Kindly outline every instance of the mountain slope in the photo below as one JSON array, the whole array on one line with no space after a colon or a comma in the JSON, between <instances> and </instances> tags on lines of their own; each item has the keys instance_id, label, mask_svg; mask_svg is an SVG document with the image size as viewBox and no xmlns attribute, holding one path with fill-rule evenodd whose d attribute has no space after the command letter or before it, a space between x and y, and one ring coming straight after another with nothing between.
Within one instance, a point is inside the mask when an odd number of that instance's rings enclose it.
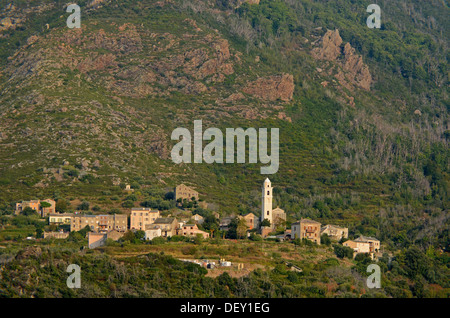
<instances>
[{"instance_id":1,"label":"mountain slope","mask_svg":"<svg viewBox=\"0 0 450 318\"><path fill-rule=\"evenodd\" d=\"M433 1L434 6L415 1L408 5L398 0L399 8L381 0L383 25L379 31L365 26L367 1L261 1L257 4L228 1L111 1L79 2L82 9L82 29L68 29L65 24L68 15L62 2L44 1L2 3L1 57L0 103L0 183L4 190L0 195L5 211L10 211L10 204L18 200L47 196L85 200L110 208L112 195L122 196L120 184L135 183L144 188L165 189L182 182L196 187L207 201L215 203L223 214L252 212L259 213L259 188L264 177L259 172L260 164L173 164L170 159L171 133L177 126L192 129L194 120L202 119L204 128L280 127L280 170L269 178L277 188L275 202L286 210L290 220L307 216L350 226L352 232L378 236L395 244L404 244L398 237L406 233L408 240L421 241L427 236L445 248L448 243L448 51L448 23L445 17L448 10L441 1Z\"/></svg>"}]
</instances>

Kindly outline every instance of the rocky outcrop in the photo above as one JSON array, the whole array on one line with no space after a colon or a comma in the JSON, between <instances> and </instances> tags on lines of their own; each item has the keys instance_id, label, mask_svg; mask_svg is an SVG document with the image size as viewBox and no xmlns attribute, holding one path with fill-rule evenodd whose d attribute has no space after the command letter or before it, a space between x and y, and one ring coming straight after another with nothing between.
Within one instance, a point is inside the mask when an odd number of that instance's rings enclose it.
<instances>
[{"instance_id":1,"label":"rocky outcrop","mask_svg":"<svg viewBox=\"0 0 450 318\"><path fill-rule=\"evenodd\" d=\"M278 119L287 121L291 123L292 121L291 117L288 117L285 112L279 112L277 116Z\"/></svg>"},{"instance_id":2,"label":"rocky outcrop","mask_svg":"<svg viewBox=\"0 0 450 318\"><path fill-rule=\"evenodd\" d=\"M42 255L42 249L38 246L29 246L22 250L17 254L16 259L20 260L23 259L27 259L33 257L33 258L37 258Z\"/></svg>"},{"instance_id":3,"label":"rocky outcrop","mask_svg":"<svg viewBox=\"0 0 450 318\"><path fill-rule=\"evenodd\" d=\"M369 70L368 66L364 64L362 57L359 55L355 54L355 49L351 47L350 43L346 43L344 47L343 53L344 57L343 62L343 69L348 72L348 78L360 87L366 90L370 90L370 88L372 81L372 77Z\"/></svg>"},{"instance_id":4,"label":"rocky outcrop","mask_svg":"<svg viewBox=\"0 0 450 318\"><path fill-rule=\"evenodd\" d=\"M363 61L362 57L355 53L355 49L348 42L342 47L343 40L340 36L338 29L334 30L336 31L328 30L319 42L319 46L314 48L312 51L312 55L315 59L336 62L339 67L335 72L335 76L343 86L349 88L353 85L366 90L370 90L370 87L373 81L368 66Z\"/></svg>"},{"instance_id":5,"label":"rocky outcrop","mask_svg":"<svg viewBox=\"0 0 450 318\"><path fill-rule=\"evenodd\" d=\"M325 60L334 61L341 55L341 45L343 41L340 35L338 30L332 31L328 30L325 34L320 41L320 46L313 49L311 54L317 59L321 59Z\"/></svg>"},{"instance_id":6,"label":"rocky outcrop","mask_svg":"<svg viewBox=\"0 0 450 318\"><path fill-rule=\"evenodd\" d=\"M278 75L266 77L261 77L254 81L249 83L244 87L243 92L251 95L262 100L273 101L279 100L284 101L289 101L293 98L294 86L293 76L290 74L281 74L283 75Z\"/></svg>"},{"instance_id":7,"label":"rocky outcrop","mask_svg":"<svg viewBox=\"0 0 450 318\"><path fill-rule=\"evenodd\" d=\"M114 52L119 52L125 54L140 52L143 48L142 40L140 35L135 26L129 23L126 23L118 27L118 34L110 34L102 29L88 37L83 40L85 46L84 48L88 50L92 50L100 48Z\"/></svg>"},{"instance_id":8,"label":"rocky outcrop","mask_svg":"<svg viewBox=\"0 0 450 318\"><path fill-rule=\"evenodd\" d=\"M261 0L237 0L236 3L236 7L239 7L244 3L259 5L260 1Z\"/></svg>"},{"instance_id":9,"label":"rocky outcrop","mask_svg":"<svg viewBox=\"0 0 450 318\"><path fill-rule=\"evenodd\" d=\"M170 155L170 151L165 138L166 137L164 133L160 132L159 134L155 134L153 135L148 149L150 153L155 153L162 159L168 159Z\"/></svg>"},{"instance_id":10,"label":"rocky outcrop","mask_svg":"<svg viewBox=\"0 0 450 318\"><path fill-rule=\"evenodd\" d=\"M10 3L3 8L0 8L1 12L0 23L0 32L9 29L15 29L22 26L27 19L34 14L40 14L46 11L54 9L55 5L52 3L46 4L39 2L36 6L35 3L30 2L26 8L22 8L18 9L13 3ZM0 37L2 36L0 33Z\"/></svg>"},{"instance_id":11,"label":"rocky outcrop","mask_svg":"<svg viewBox=\"0 0 450 318\"><path fill-rule=\"evenodd\" d=\"M92 1L88 3L87 7L89 8L93 8L96 9L102 6L100 5L106 0L92 0Z\"/></svg>"},{"instance_id":12,"label":"rocky outcrop","mask_svg":"<svg viewBox=\"0 0 450 318\"><path fill-rule=\"evenodd\" d=\"M89 57L82 61L77 67L80 72L85 73L91 71L102 71L108 68L109 67L116 67L117 65L116 59L115 55L111 54L104 54L94 57Z\"/></svg>"},{"instance_id":13,"label":"rocky outcrop","mask_svg":"<svg viewBox=\"0 0 450 318\"><path fill-rule=\"evenodd\" d=\"M233 66L228 60L230 59L231 55L229 49L229 44L227 40L223 39L218 39L209 43L214 52L214 57L210 58L207 51L203 49L200 49L185 53L184 57L189 61L184 65L184 69L188 74L192 74L196 79L203 79L209 76L213 77L209 80L212 82L221 82L225 79L225 75L230 75L234 73Z\"/></svg>"}]
</instances>

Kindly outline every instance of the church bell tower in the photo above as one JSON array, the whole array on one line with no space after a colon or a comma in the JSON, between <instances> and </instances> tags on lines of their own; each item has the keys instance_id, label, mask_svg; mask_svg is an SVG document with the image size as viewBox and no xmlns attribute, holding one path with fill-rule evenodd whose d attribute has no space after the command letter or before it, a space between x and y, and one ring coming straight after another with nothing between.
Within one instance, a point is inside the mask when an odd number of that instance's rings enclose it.
<instances>
[{"instance_id":1,"label":"church bell tower","mask_svg":"<svg viewBox=\"0 0 450 318\"><path fill-rule=\"evenodd\" d=\"M267 177L263 184L262 191L262 206L261 217L260 221L262 222L264 219L268 219L270 223L271 227L273 227L272 208L272 188L270 180Z\"/></svg>"}]
</instances>

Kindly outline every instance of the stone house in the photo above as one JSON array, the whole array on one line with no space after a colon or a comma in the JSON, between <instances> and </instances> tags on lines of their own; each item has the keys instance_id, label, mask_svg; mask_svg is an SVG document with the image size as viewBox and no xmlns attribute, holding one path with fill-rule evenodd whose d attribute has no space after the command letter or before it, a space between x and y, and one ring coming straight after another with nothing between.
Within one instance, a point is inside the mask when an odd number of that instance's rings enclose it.
<instances>
[{"instance_id":1,"label":"stone house","mask_svg":"<svg viewBox=\"0 0 450 318\"><path fill-rule=\"evenodd\" d=\"M370 246L368 242L357 242L352 240L348 240L343 243L343 246L349 247L353 249L355 254L362 253L370 253Z\"/></svg>"},{"instance_id":2,"label":"stone house","mask_svg":"<svg viewBox=\"0 0 450 318\"><path fill-rule=\"evenodd\" d=\"M363 236L361 235L360 237L355 240L354 241L358 243L368 243L369 245L369 253L375 253L379 251L380 249L380 241L377 239L376 238Z\"/></svg>"},{"instance_id":3,"label":"stone house","mask_svg":"<svg viewBox=\"0 0 450 318\"><path fill-rule=\"evenodd\" d=\"M206 232L199 229L198 228L197 224L184 224L178 231L178 235L193 237L197 236L197 234L200 234L205 239L210 237L210 234Z\"/></svg>"},{"instance_id":4,"label":"stone house","mask_svg":"<svg viewBox=\"0 0 450 318\"><path fill-rule=\"evenodd\" d=\"M54 200L50 199L46 199L44 200L37 200L23 201L19 203L16 203L15 214L18 215L27 207L28 207L34 210L42 216L40 217L45 217L50 214L56 212L55 209L56 204ZM41 203L41 202L45 202L51 205L49 206L51 207L43 207Z\"/></svg>"},{"instance_id":5,"label":"stone house","mask_svg":"<svg viewBox=\"0 0 450 318\"><path fill-rule=\"evenodd\" d=\"M348 238L348 228L338 226L329 224L322 227L321 231L321 235L323 234L327 234L330 238L338 241L342 239L343 238Z\"/></svg>"},{"instance_id":6,"label":"stone house","mask_svg":"<svg viewBox=\"0 0 450 318\"><path fill-rule=\"evenodd\" d=\"M115 230L111 230L110 232L104 233L92 232L88 232L88 248L91 249L96 248L102 246L106 244L107 239L110 239L116 241L120 239L124 234L124 232L120 232Z\"/></svg>"},{"instance_id":7,"label":"stone house","mask_svg":"<svg viewBox=\"0 0 450 318\"><path fill-rule=\"evenodd\" d=\"M77 214L79 215L74 215L71 219L71 224L70 231L79 231L83 229L87 226L94 232L98 232L99 230L98 220L96 216L95 215L91 215Z\"/></svg>"},{"instance_id":8,"label":"stone house","mask_svg":"<svg viewBox=\"0 0 450 318\"><path fill-rule=\"evenodd\" d=\"M80 214L74 215L71 219L71 231L77 231L81 230L87 226L94 232L99 232L106 233L112 230L115 230L119 232L125 232L128 227L128 221L127 216L123 214L105 215L89 215Z\"/></svg>"},{"instance_id":9,"label":"stone house","mask_svg":"<svg viewBox=\"0 0 450 318\"><path fill-rule=\"evenodd\" d=\"M127 215L123 214L114 214L112 215L98 215L98 219L99 223L98 222L100 232L109 232L114 230L119 232L123 232L127 231L128 227L128 219Z\"/></svg>"},{"instance_id":10,"label":"stone house","mask_svg":"<svg viewBox=\"0 0 450 318\"><path fill-rule=\"evenodd\" d=\"M257 228L259 224L259 218L252 213L248 213L247 215L243 216L239 216L240 219L244 219L246 225L249 231L250 230Z\"/></svg>"},{"instance_id":11,"label":"stone house","mask_svg":"<svg viewBox=\"0 0 450 318\"><path fill-rule=\"evenodd\" d=\"M295 239L299 238L300 240L307 239L320 245L320 241L321 223L313 220L305 219L296 222L291 225L291 239Z\"/></svg>"},{"instance_id":12,"label":"stone house","mask_svg":"<svg viewBox=\"0 0 450 318\"><path fill-rule=\"evenodd\" d=\"M89 249L93 249L104 245L106 243L107 235L102 233L88 232L88 247Z\"/></svg>"},{"instance_id":13,"label":"stone house","mask_svg":"<svg viewBox=\"0 0 450 318\"><path fill-rule=\"evenodd\" d=\"M235 217L225 217L221 219L220 218L219 225L219 229L222 231L228 231L229 227L231 223L234 218Z\"/></svg>"},{"instance_id":14,"label":"stone house","mask_svg":"<svg viewBox=\"0 0 450 318\"><path fill-rule=\"evenodd\" d=\"M27 207L28 207L34 210L38 213L40 213L40 200L31 200L29 201L23 201L20 203L16 203L16 205L15 214L18 215Z\"/></svg>"},{"instance_id":15,"label":"stone house","mask_svg":"<svg viewBox=\"0 0 450 318\"><path fill-rule=\"evenodd\" d=\"M145 231L146 227L146 225L153 224L160 216L160 212L157 210L153 210L149 208L145 208L144 207L140 208L133 208L131 209L130 220L130 229L141 230Z\"/></svg>"},{"instance_id":16,"label":"stone house","mask_svg":"<svg viewBox=\"0 0 450 318\"><path fill-rule=\"evenodd\" d=\"M196 215L193 215L192 219L198 224L202 224L204 221L204 217L198 214L194 214Z\"/></svg>"},{"instance_id":17,"label":"stone house","mask_svg":"<svg viewBox=\"0 0 450 318\"><path fill-rule=\"evenodd\" d=\"M157 218L153 224L158 226L161 230L161 236L166 237L168 237L173 236L177 234L178 222L176 218L172 218L168 217L169 218Z\"/></svg>"},{"instance_id":18,"label":"stone house","mask_svg":"<svg viewBox=\"0 0 450 318\"><path fill-rule=\"evenodd\" d=\"M354 251L354 256L356 256L356 254L365 253L369 254L369 255L373 260L375 256L380 250L380 246L381 248L380 241L377 239L372 237L360 236L360 237L354 240L349 240L344 242L343 245L352 248Z\"/></svg>"},{"instance_id":19,"label":"stone house","mask_svg":"<svg viewBox=\"0 0 450 318\"><path fill-rule=\"evenodd\" d=\"M43 207L41 203L41 217L45 217L50 214L55 213L56 213L56 208L55 210L56 204L56 203L54 200L50 199L46 199L41 201L41 202L45 202L51 205L49 206L51 207Z\"/></svg>"},{"instance_id":20,"label":"stone house","mask_svg":"<svg viewBox=\"0 0 450 318\"><path fill-rule=\"evenodd\" d=\"M56 232L48 232L44 231L44 239L49 238L61 239L65 239L69 236L69 232L58 231Z\"/></svg>"},{"instance_id":21,"label":"stone house","mask_svg":"<svg viewBox=\"0 0 450 318\"><path fill-rule=\"evenodd\" d=\"M161 228L158 225L154 224L148 224L147 226L146 224L145 235L145 240L152 240L153 238L162 236Z\"/></svg>"},{"instance_id":22,"label":"stone house","mask_svg":"<svg viewBox=\"0 0 450 318\"><path fill-rule=\"evenodd\" d=\"M124 236L125 232L123 231L112 230L106 233L107 237L107 239L111 239L115 241L119 240L120 238Z\"/></svg>"},{"instance_id":23,"label":"stone house","mask_svg":"<svg viewBox=\"0 0 450 318\"><path fill-rule=\"evenodd\" d=\"M286 215L285 211L277 206L277 208L273 209L272 212L273 228L276 228L280 226L284 226L286 222Z\"/></svg>"},{"instance_id":24,"label":"stone house","mask_svg":"<svg viewBox=\"0 0 450 318\"><path fill-rule=\"evenodd\" d=\"M175 189L175 199L177 202L180 198L182 200L187 199L185 200L190 201L193 197L197 202L199 199L199 193L193 189L183 184L179 184Z\"/></svg>"},{"instance_id":25,"label":"stone house","mask_svg":"<svg viewBox=\"0 0 450 318\"><path fill-rule=\"evenodd\" d=\"M71 220L74 215L75 214L69 213L57 213L53 214L49 214L49 224L62 225L69 225L71 224Z\"/></svg>"}]
</instances>

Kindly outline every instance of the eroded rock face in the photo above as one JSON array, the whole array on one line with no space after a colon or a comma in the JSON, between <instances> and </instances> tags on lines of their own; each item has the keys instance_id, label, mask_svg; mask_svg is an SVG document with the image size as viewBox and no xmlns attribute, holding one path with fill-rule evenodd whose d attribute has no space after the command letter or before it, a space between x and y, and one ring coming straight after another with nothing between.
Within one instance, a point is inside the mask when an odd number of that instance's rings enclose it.
<instances>
[{"instance_id":1,"label":"eroded rock face","mask_svg":"<svg viewBox=\"0 0 450 318\"><path fill-rule=\"evenodd\" d=\"M324 60L336 62L341 67L337 71L335 76L344 87L351 88L351 84L366 90L370 90L370 87L373 81L368 66L363 61L362 57L355 53L355 49L351 47L350 43L346 43L342 49L342 45L343 41L337 29L333 31L329 29L319 42L319 46L313 49L312 52L313 57L320 60Z\"/></svg>"},{"instance_id":2,"label":"eroded rock face","mask_svg":"<svg viewBox=\"0 0 450 318\"><path fill-rule=\"evenodd\" d=\"M336 60L341 54L341 45L343 41L340 35L338 30L332 31L328 30L323 37L320 42L320 47L314 48L312 51L313 56L317 59L322 59L332 61Z\"/></svg>"},{"instance_id":3,"label":"eroded rock face","mask_svg":"<svg viewBox=\"0 0 450 318\"><path fill-rule=\"evenodd\" d=\"M231 58L228 41L224 39L218 39L215 41L211 41L210 45L215 51L215 58L209 58L207 52L201 49L190 52L186 52L185 58L190 60L189 61L184 68L187 73L192 75L198 79L204 79L205 77L212 76L211 82L220 82L224 80L226 74L227 75L234 74L233 65L227 61Z\"/></svg>"},{"instance_id":4,"label":"eroded rock face","mask_svg":"<svg viewBox=\"0 0 450 318\"><path fill-rule=\"evenodd\" d=\"M260 99L271 101L275 101L279 99L283 101L288 101L292 100L295 84L294 86L293 76L290 74L284 74L272 76L259 78L256 80L247 84L242 91Z\"/></svg>"},{"instance_id":5,"label":"eroded rock face","mask_svg":"<svg viewBox=\"0 0 450 318\"><path fill-rule=\"evenodd\" d=\"M370 88L372 81L372 77L369 70L368 66L364 64L362 57L356 54L355 53L355 49L351 47L352 46L348 43L345 44L343 53L344 55L343 66L344 70L346 70L350 76L350 80L354 80L355 84L366 90L370 90Z\"/></svg>"}]
</instances>

